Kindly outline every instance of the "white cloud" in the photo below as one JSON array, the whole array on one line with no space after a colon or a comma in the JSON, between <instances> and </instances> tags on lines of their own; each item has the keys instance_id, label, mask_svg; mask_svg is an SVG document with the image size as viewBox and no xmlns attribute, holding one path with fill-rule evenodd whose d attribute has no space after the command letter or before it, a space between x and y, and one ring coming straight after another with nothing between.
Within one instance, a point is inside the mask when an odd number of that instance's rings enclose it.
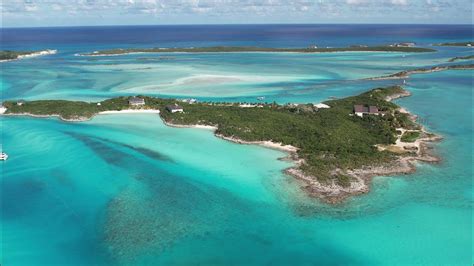
<instances>
[{"instance_id":1,"label":"white cloud","mask_svg":"<svg viewBox=\"0 0 474 266\"><path fill-rule=\"evenodd\" d=\"M22 18L33 18L32 14L45 20L51 19L76 20L81 17L85 21L90 21L94 18L109 18L114 21L108 23L127 23L126 16L130 23L141 23L147 20L151 23L157 22L156 18L167 23L181 23L194 21L211 22L209 18L218 18L219 22L243 22L247 23L260 22L292 22L290 21L307 23L351 21L364 22L387 22L398 21L402 18L407 21L418 16L432 18L441 16L449 20L458 19L461 14L463 19L471 22L472 14L472 0L326 0L0 0L0 8L5 22L9 17Z\"/></svg>"},{"instance_id":2,"label":"white cloud","mask_svg":"<svg viewBox=\"0 0 474 266\"><path fill-rule=\"evenodd\" d=\"M358 5L367 4L368 2L368 0L346 0L346 4L351 5Z\"/></svg>"},{"instance_id":3,"label":"white cloud","mask_svg":"<svg viewBox=\"0 0 474 266\"><path fill-rule=\"evenodd\" d=\"M408 0L391 0L391 3L394 5L404 6L408 5Z\"/></svg>"}]
</instances>

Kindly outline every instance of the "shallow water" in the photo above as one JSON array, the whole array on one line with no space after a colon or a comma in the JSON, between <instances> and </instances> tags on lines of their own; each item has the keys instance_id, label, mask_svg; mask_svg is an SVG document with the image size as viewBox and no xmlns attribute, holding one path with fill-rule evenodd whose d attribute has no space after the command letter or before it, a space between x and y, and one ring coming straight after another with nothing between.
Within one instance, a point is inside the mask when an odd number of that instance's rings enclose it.
<instances>
[{"instance_id":1,"label":"shallow water","mask_svg":"<svg viewBox=\"0 0 474 266\"><path fill-rule=\"evenodd\" d=\"M1 262L6 265L78 265L95 264L108 265L231 264L322 265L472 265L472 201L474 193L472 186L472 74L471 70L415 75L407 80L406 86L414 95L401 99L397 102L419 116L420 122L445 139L433 147L443 160L437 165L420 164L415 175L375 178L371 192L339 206L327 206L305 196L296 181L280 172L290 163L278 159L286 155L281 152L251 145L239 145L215 138L210 130L166 127L155 114L100 115L84 123L67 123L52 119L1 117L2 145L11 157L0 166L2 175ZM391 73L409 67L442 63L451 57L471 53L467 48L445 48L439 53L417 55L358 53L303 55L295 54L180 54L164 60L144 60L138 55L91 59L73 56L76 51L85 51L96 46L89 44L76 48L62 44L66 51L55 55L2 64L2 98L58 98L95 100L120 95L141 93L171 97L197 95L203 100L253 101L257 95L265 95L267 101L290 102L319 102L332 96L341 97L355 94L377 86L400 83L402 81L360 81L356 79ZM157 59L164 56L156 54L145 57Z\"/></svg>"}]
</instances>

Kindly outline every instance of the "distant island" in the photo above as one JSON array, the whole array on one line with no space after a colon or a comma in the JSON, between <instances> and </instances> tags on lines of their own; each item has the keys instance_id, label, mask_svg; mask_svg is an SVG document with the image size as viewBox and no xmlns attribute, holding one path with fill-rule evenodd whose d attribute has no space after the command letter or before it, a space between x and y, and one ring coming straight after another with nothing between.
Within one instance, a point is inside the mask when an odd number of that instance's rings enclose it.
<instances>
[{"instance_id":1,"label":"distant island","mask_svg":"<svg viewBox=\"0 0 474 266\"><path fill-rule=\"evenodd\" d=\"M0 62L10 61L25 58L38 56L45 55L54 54L58 51L54 50L50 50L32 51L19 51L5 50L1 50L0 53Z\"/></svg>"},{"instance_id":2,"label":"distant island","mask_svg":"<svg viewBox=\"0 0 474 266\"><path fill-rule=\"evenodd\" d=\"M393 74L377 77L368 78L365 80L377 80L398 79L402 79L407 78L412 74L419 74L436 72L450 70L470 70L474 69L474 64L467 64L465 65L455 65L439 66L435 66L427 68L420 68L409 70L401 71ZM451 61L449 62L455 61L454 58L449 60Z\"/></svg>"},{"instance_id":3,"label":"distant island","mask_svg":"<svg viewBox=\"0 0 474 266\"><path fill-rule=\"evenodd\" d=\"M436 50L428 48L397 46L371 46L373 47L359 45L355 46L336 48L318 48L314 47L302 48L280 48L258 47L236 47L226 46L204 47L178 48L138 48L116 49L102 50L89 53L78 54L84 56L107 56L140 53L173 53L177 52L190 53L215 53L238 52L285 52L308 53L346 52L354 51L355 52L363 51L370 52L435 52Z\"/></svg>"},{"instance_id":4,"label":"distant island","mask_svg":"<svg viewBox=\"0 0 474 266\"><path fill-rule=\"evenodd\" d=\"M471 42L450 42L434 44L434 46L465 46L472 47L474 44L474 42L470 41Z\"/></svg>"},{"instance_id":5,"label":"distant island","mask_svg":"<svg viewBox=\"0 0 474 266\"><path fill-rule=\"evenodd\" d=\"M415 118L390 101L396 98L410 95L401 86L374 89L356 96L327 101L320 105L306 104L295 104L279 105L275 103L264 103L250 104L199 102L141 96L135 97L119 97L95 103L90 102L55 100L19 101L5 101L6 115L57 116L66 121L84 121L98 114L121 112L157 112L167 125L181 127L205 126L214 128L216 136L239 143L248 144L258 144L283 150L289 153L288 159L295 163L294 167L287 169L287 173L301 181L305 190L311 195L329 203L338 203L350 196L368 192L372 176L414 172L415 168L413 162L417 160L434 162L438 159L427 153L426 142L440 139L434 135L427 132L415 122Z\"/></svg>"},{"instance_id":6,"label":"distant island","mask_svg":"<svg viewBox=\"0 0 474 266\"><path fill-rule=\"evenodd\" d=\"M465 56L455 57L450 59L449 62L452 62L464 60L474 60L474 55L467 55L469 56Z\"/></svg>"}]
</instances>

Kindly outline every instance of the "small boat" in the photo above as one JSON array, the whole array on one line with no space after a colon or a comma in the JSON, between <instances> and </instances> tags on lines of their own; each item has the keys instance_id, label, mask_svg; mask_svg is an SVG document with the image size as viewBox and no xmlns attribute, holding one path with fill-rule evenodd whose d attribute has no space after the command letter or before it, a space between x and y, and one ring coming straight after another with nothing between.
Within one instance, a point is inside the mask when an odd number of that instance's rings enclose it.
<instances>
[{"instance_id":1,"label":"small boat","mask_svg":"<svg viewBox=\"0 0 474 266\"><path fill-rule=\"evenodd\" d=\"M265 97L263 96L259 96L261 97L257 97L257 100L261 101L265 99Z\"/></svg>"},{"instance_id":2,"label":"small boat","mask_svg":"<svg viewBox=\"0 0 474 266\"><path fill-rule=\"evenodd\" d=\"M5 161L8 159L8 155L6 153L2 152L0 154L0 160Z\"/></svg>"}]
</instances>

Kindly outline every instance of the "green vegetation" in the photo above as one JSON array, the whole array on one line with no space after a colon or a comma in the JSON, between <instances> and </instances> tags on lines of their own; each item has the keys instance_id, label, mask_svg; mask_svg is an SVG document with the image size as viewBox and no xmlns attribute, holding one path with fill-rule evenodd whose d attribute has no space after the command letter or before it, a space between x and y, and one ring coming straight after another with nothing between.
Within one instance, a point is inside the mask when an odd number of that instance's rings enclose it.
<instances>
[{"instance_id":1,"label":"green vegetation","mask_svg":"<svg viewBox=\"0 0 474 266\"><path fill-rule=\"evenodd\" d=\"M474 59L474 55L470 55L468 56L464 56L451 58L449 61L450 62L454 62L460 60L470 60Z\"/></svg>"},{"instance_id":2,"label":"green vegetation","mask_svg":"<svg viewBox=\"0 0 474 266\"><path fill-rule=\"evenodd\" d=\"M30 54L35 52L27 51L15 51L7 50L3 50L1 51L0 52L0 60L13 60L19 58L17 57L21 55L25 55Z\"/></svg>"},{"instance_id":3,"label":"green vegetation","mask_svg":"<svg viewBox=\"0 0 474 266\"><path fill-rule=\"evenodd\" d=\"M308 53L329 52L358 51L390 52L434 52L434 49L415 47L398 47L384 46L364 47L356 46L336 48L279 48L257 47L237 47L218 46L214 47L181 48L139 48L117 49L104 50L96 52L81 54L91 56L106 55L116 55L132 53L171 53L176 52L199 53L208 53L237 52L291 52Z\"/></svg>"},{"instance_id":4,"label":"green vegetation","mask_svg":"<svg viewBox=\"0 0 474 266\"><path fill-rule=\"evenodd\" d=\"M349 185L350 177L343 174L345 170L359 168L363 166L380 164L389 162L395 158L395 154L388 151L378 151L375 144L393 144L396 139L396 128L402 127L413 128L417 125L409 119L407 115L397 112L398 106L384 99L388 96L405 92L401 87L396 86L386 88L378 88L359 95L342 99L332 100L324 102L332 108L319 110L311 105L289 105L263 104L259 107L249 108L243 108L234 103L197 103L193 104L179 103L184 109L185 113L171 113L165 110L166 105L177 103L175 99L165 99L150 97L144 97L146 104L143 108L154 109L160 109L162 119L169 123L184 125L191 125L196 124L217 126L217 133L227 137L232 137L248 141L264 141L268 140L294 146L299 149L298 156L306 161L301 168L305 173L316 177L321 181L335 180L342 185ZM90 118L99 111L129 109L128 97L120 97L103 101L99 105L92 103L54 100L30 101L20 106L12 101L5 102L8 114L16 114L29 113L37 115L51 115L56 114L66 119ZM367 115L362 118L352 115L354 104L364 104L377 106L386 114L383 116Z\"/></svg>"},{"instance_id":5,"label":"green vegetation","mask_svg":"<svg viewBox=\"0 0 474 266\"><path fill-rule=\"evenodd\" d=\"M401 141L406 142L415 142L420 136L420 132L418 131L406 131L401 138Z\"/></svg>"},{"instance_id":6,"label":"green vegetation","mask_svg":"<svg viewBox=\"0 0 474 266\"><path fill-rule=\"evenodd\" d=\"M474 46L474 42L448 42L446 43L433 44L436 46Z\"/></svg>"},{"instance_id":7,"label":"green vegetation","mask_svg":"<svg viewBox=\"0 0 474 266\"><path fill-rule=\"evenodd\" d=\"M7 101L2 104L8 109L7 113L13 113L11 114L20 113L26 113L34 115L59 115L65 119L77 119L82 118L91 117L97 112L95 104L90 103L82 102L59 100L40 100L36 101L30 101L24 102L24 104L20 106L15 102Z\"/></svg>"}]
</instances>

